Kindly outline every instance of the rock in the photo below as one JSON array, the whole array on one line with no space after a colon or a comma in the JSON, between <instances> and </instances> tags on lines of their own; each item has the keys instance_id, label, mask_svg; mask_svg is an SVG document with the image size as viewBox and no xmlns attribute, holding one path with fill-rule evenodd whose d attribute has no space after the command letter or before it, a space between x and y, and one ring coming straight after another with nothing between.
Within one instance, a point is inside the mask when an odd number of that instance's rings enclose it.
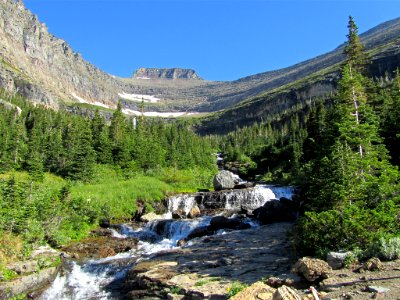
<instances>
[{"instance_id":1,"label":"rock","mask_svg":"<svg viewBox=\"0 0 400 300\"><path fill-rule=\"evenodd\" d=\"M110 219L104 218L105 219L101 219L99 223L99 226L102 228L109 228L111 224Z\"/></svg>"},{"instance_id":2,"label":"rock","mask_svg":"<svg viewBox=\"0 0 400 300\"><path fill-rule=\"evenodd\" d=\"M175 220L183 219L186 218L186 213L181 209L179 209L177 210L172 213L172 218Z\"/></svg>"},{"instance_id":3,"label":"rock","mask_svg":"<svg viewBox=\"0 0 400 300\"><path fill-rule=\"evenodd\" d=\"M284 222L296 220L297 214L294 210L278 200L271 200L266 202L263 206L258 208L253 211L254 218L259 221L263 224L269 224L277 222Z\"/></svg>"},{"instance_id":4,"label":"rock","mask_svg":"<svg viewBox=\"0 0 400 300\"><path fill-rule=\"evenodd\" d=\"M339 269L343 267L344 267L345 261L348 256L352 255L352 252L329 252L327 255L327 262L332 269Z\"/></svg>"},{"instance_id":5,"label":"rock","mask_svg":"<svg viewBox=\"0 0 400 300\"><path fill-rule=\"evenodd\" d=\"M123 239L112 237L92 237L78 243L74 243L63 248L62 250L70 253L73 258L103 258L115 255L115 254L129 251L137 245L138 240L135 238L129 238Z\"/></svg>"},{"instance_id":6,"label":"rock","mask_svg":"<svg viewBox=\"0 0 400 300\"><path fill-rule=\"evenodd\" d=\"M218 172L218 174L214 176L213 182L214 190L217 191L228 189L233 189L235 186L239 181L236 176L232 172L224 170Z\"/></svg>"},{"instance_id":7,"label":"rock","mask_svg":"<svg viewBox=\"0 0 400 300\"><path fill-rule=\"evenodd\" d=\"M289 286L293 286L300 283L302 280L298 275L294 274L286 274L288 275L277 277L269 277L266 282L269 286L276 288L280 287L284 285Z\"/></svg>"},{"instance_id":8,"label":"rock","mask_svg":"<svg viewBox=\"0 0 400 300\"><path fill-rule=\"evenodd\" d=\"M222 216L216 216L211 219L210 224L208 227L209 230L214 232L221 229L236 229L234 230L243 229L247 229L251 227L249 224L243 222L242 220L234 218L229 218Z\"/></svg>"},{"instance_id":9,"label":"rock","mask_svg":"<svg viewBox=\"0 0 400 300\"><path fill-rule=\"evenodd\" d=\"M385 293L390 291L390 289L388 288L377 286L369 286L367 287L368 291L376 293Z\"/></svg>"},{"instance_id":10,"label":"rock","mask_svg":"<svg viewBox=\"0 0 400 300\"><path fill-rule=\"evenodd\" d=\"M15 297L22 294L26 294L33 291L38 290L50 284L54 279L57 273L57 267L52 267L40 271L26 276L19 277L11 281L5 282L0 282L0 299L7 299Z\"/></svg>"},{"instance_id":11,"label":"rock","mask_svg":"<svg viewBox=\"0 0 400 300\"><path fill-rule=\"evenodd\" d=\"M285 286L282 286L275 291L273 295L272 300L300 300L302 299L294 290L289 287Z\"/></svg>"},{"instance_id":12,"label":"rock","mask_svg":"<svg viewBox=\"0 0 400 300\"><path fill-rule=\"evenodd\" d=\"M201 215L201 212L198 206L196 205L194 205L190 210L188 216L188 218L195 218Z\"/></svg>"},{"instance_id":13,"label":"rock","mask_svg":"<svg viewBox=\"0 0 400 300\"><path fill-rule=\"evenodd\" d=\"M185 239L186 241L190 240L194 238L203 237L203 236L210 235L214 233L215 232L211 230L210 231L209 226L200 226L202 227L198 227L192 230Z\"/></svg>"},{"instance_id":14,"label":"rock","mask_svg":"<svg viewBox=\"0 0 400 300\"><path fill-rule=\"evenodd\" d=\"M91 235L93 236L97 236L110 237L112 236L112 231L108 229L104 228L98 228L96 229L91 231Z\"/></svg>"},{"instance_id":15,"label":"rock","mask_svg":"<svg viewBox=\"0 0 400 300\"><path fill-rule=\"evenodd\" d=\"M22 274L26 274L35 272L38 270L39 266L37 261L35 260L31 260L33 261L27 261L17 262L7 266L7 269L11 270L15 272L20 275Z\"/></svg>"},{"instance_id":16,"label":"rock","mask_svg":"<svg viewBox=\"0 0 400 300\"><path fill-rule=\"evenodd\" d=\"M371 258L364 264L364 268L369 271L376 271L383 270L384 267L381 261L377 258Z\"/></svg>"},{"instance_id":17,"label":"rock","mask_svg":"<svg viewBox=\"0 0 400 300\"><path fill-rule=\"evenodd\" d=\"M239 189L250 188L255 186L255 183L253 182L243 182L245 183L236 184L234 187L234 189Z\"/></svg>"},{"instance_id":18,"label":"rock","mask_svg":"<svg viewBox=\"0 0 400 300\"><path fill-rule=\"evenodd\" d=\"M145 222L150 222L155 220L162 219L162 216L158 215L153 212L152 212L145 214L140 217L140 221Z\"/></svg>"},{"instance_id":19,"label":"rock","mask_svg":"<svg viewBox=\"0 0 400 300\"><path fill-rule=\"evenodd\" d=\"M182 247L186 245L187 241L185 238L183 239L178 240L177 245L178 247Z\"/></svg>"},{"instance_id":20,"label":"rock","mask_svg":"<svg viewBox=\"0 0 400 300\"><path fill-rule=\"evenodd\" d=\"M299 275L304 277L307 280L311 282L317 281L328 278L328 275L331 273L332 269L325 261L318 259L305 257L298 260L292 268L292 272Z\"/></svg>"},{"instance_id":21,"label":"rock","mask_svg":"<svg viewBox=\"0 0 400 300\"><path fill-rule=\"evenodd\" d=\"M232 300L268 300L272 299L272 297L275 291L275 289L259 281L254 283L248 287L244 289L237 294L230 298Z\"/></svg>"},{"instance_id":22,"label":"rock","mask_svg":"<svg viewBox=\"0 0 400 300\"><path fill-rule=\"evenodd\" d=\"M169 231L169 227L174 221L175 220L167 219L162 219L164 220L159 220L154 224L152 228L154 232L158 235L162 236L168 233Z\"/></svg>"},{"instance_id":23,"label":"rock","mask_svg":"<svg viewBox=\"0 0 400 300\"><path fill-rule=\"evenodd\" d=\"M201 79L194 70L190 69L174 68L138 68L133 75L133 78L138 79L186 79L190 80L191 79L195 79L199 80Z\"/></svg>"}]
</instances>

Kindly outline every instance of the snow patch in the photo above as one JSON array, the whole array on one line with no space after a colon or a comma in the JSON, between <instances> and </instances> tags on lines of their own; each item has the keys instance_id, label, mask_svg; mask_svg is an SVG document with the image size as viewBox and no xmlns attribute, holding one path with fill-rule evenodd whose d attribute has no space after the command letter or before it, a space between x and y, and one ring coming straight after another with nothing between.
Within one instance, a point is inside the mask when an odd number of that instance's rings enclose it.
<instances>
[{"instance_id":1,"label":"snow patch","mask_svg":"<svg viewBox=\"0 0 400 300\"><path fill-rule=\"evenodd\" d=\"M85 103L89 104L91 103L86 100L78 96L74 93L71 93L71 95L81 103Z\"/></svg>"},{"instance_id":2,"label":"snow patch","mask_svg":"<svg viewBox=\"0 0 400 300\"><path fill-rule=\"evenodd\" d=\"M137 101L141 102L142 100L145 102L155 103L159 101L160 99L154 96L150 95L134 94L129 94L124 92L122 93L118 93L119 96L124 99L133 101Z\"/></svg>"},{"instance_id":3,"label":"snow patch","mask_svg":"<svg viewBox=\"0 0 400 300\"><path fill-rule=\"evenodd\" d=\"M90 102L86 100L85 99L78 96L74 93L71 93L71 95L81 103L84 103L93 105L102 107L106 108L110 108L111 107L103 103L96 101L93 103Z\"/></svg>"},{"instance_id":4,"label":"snow patch","mask_svg":"<svg viewBox=\"0 0 400 300\"><path fill-rule=\"evenodd\" d=\"M181 116L186 115L186 116L195 114L197 113L191 112L192 113L182 112L143 112L144 116L149 117L154 117L171 118L175 118ZM129 109L124 109L121 111L125 114L130 115L141 116L142 113L141 112Z\"/></svg>"}]
</instances>

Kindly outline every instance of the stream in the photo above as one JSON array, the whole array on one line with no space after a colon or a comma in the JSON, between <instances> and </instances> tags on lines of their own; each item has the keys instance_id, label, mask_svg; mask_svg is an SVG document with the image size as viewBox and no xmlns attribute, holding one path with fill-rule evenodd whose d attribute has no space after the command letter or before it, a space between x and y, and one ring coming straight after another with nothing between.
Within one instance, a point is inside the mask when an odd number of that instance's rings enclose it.
<instances>
[{"instance_id":1,"label":"stream","mask_svg":"<svg viewBox=\"0 0 400 300\"><path fill-rule=\"evenodd\" d=\"M265 185L260 185L253 188L242 190L223 191L217 200L210 201L208 194L180 195L168 198L168 212L163 215L161 220L157 220L147 223L139 229L134 229L128 225L124 224L119 225L117 230L111 228L113 237L121 238L134 237L139 240L137 247L129 251L108 258L87 260L83 262L70 259L65 259L62 267L52 285L38 298L42 300L67 299L118 299L124 295L119 294L122 288L123 281L128 271L135 263L144 260L161 251L177 248L177 242L185 237L196 228L209 225L213 216L207 215L192 219L186 219L172 220L173 213L178 210L183 211L187 215L194 205L198 205L201 210L216 206L226 211L237 211L244 206L254 209L273 199L279 199L283 197L291 199L293 192L293 187L280 187ZM252 227L260 226L251 219L246 218L244 222ZM194 240L190 240L184 247L190 247ZM165 222L160 232L159 222ZM224 234L225 230L218 230L216 234Z\"/></svg>"}]
</instances>

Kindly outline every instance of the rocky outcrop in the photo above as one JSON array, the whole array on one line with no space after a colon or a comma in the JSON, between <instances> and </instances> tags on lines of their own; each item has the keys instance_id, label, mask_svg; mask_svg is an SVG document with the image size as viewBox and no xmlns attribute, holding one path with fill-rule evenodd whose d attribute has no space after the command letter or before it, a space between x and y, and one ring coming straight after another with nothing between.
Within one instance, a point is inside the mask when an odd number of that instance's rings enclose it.
<instances>
[{"instance_id":1,"label":"rocky outcrop","mask_svg":"<svg viewBox=\"0 0 400 300\"><path fill-rule=\"evenodd\" d=\"M213 181L214 191L219 191L228 189L232 189L236 186L235 185L239 183L239 179L236 175L229 171L223 170L221 171L220 171L214 176Z\"/></svg>"},{"instance_id":2,"label":"rocky outcrop","mask_svg":"<svg viewBox=\"0 0 400 300\"><path fill-rule=\"evenodd\" d=\"M174 68L140 68L133 73L133 78L138 79L194 79L201 80L202 78L198 76L195 70L190 69Z\"/></svg>"},{"instance_id":3,"label":"rocky outcrop","mask_svg":"<svg viewBox=\"0 0 400 300\"><path fill-rule=\"evenodd\" d=\"M294 221L297 217L297 211L294 206L293 202L290 200L286 200L282 199L281 201L277 200L271 200L267 202L261 207L258 208L253 211L253 218L257 220L263 224L268 224L277 222L281 222Z\"/></svg>"},{"instance_id":4,"label":"rocky outcrop","mask_svg":"<svg viewBox=\"0 0 400 300\"><path fill-rule=\"evenodd\" d=\"M103 258L115 255L122 252L126 252L136 247L138 240L134 238L128 238L122 239L114 237L100 236L90 238L78 243L74 243L63 248L62 250L66 252L70 255L75 258Z\"/></svg>"},{"instance_id":5,"label":"rocky outcrop","mask_svg":"<svg viewBox=\"0 0 400 300\"><path fill-rule=\"evenodd\" d=\"M34 249L28 259L23 261L18 261L6 266L6 269L16 273L17 277L8 281L4 281L0 273L0 299L7 299L15 297L22 294L33 294L49 285L54 279L57 273L60 262L60 252L56 251L48 246L41 246L41 247Z\"/></svg>"}]
</instances>

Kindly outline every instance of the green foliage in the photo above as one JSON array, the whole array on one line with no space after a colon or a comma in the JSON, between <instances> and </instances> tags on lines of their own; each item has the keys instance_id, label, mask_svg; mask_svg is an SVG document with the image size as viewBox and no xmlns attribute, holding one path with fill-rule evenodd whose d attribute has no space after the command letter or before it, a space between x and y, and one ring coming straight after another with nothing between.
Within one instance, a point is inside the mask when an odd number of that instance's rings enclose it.
<instances>
[{"instance_id":1,"label":"green foliage","mask_svg":"<svg viewBox=\"0 0 400 300\"><path fill-rule=\"evenodd\" d=\"M228 289L227 297L230 298L237 294L241 291L247 287L247 285L238 281L234 281Z\"/></svg>"},{"instance_id":2,"label":"green foliage","mask_svg":"<svg viewBox=\"0 0 400 300\"><path fill-rule=\"evenodd\" d=\"M3 276L3 280L5 281L9 281L18 277L18 274L16 272L5 268L6 269L0 269L0 273L1 272Z\"/></svg>"},{"instance_id":3,"label":"green foliage","mask_svg":"<svg viewBox=\"0 0 400 300\"><path fill-rule=\"evenodd\" d=\"M177 286L172 286L168 288L170 289L169 290L171 294L181 294L183 290L182 289L181 287Z\"/></svg>"},{"instance_id":4,"label":"green foliage","mask_svg":"<svg viewBox=\"0 0 400 300\"><path fill-rule=\"evenodd\" d=\"M394 236L396 237L391 237L386 235L381 237L376 244L375 250L376 248L377 250L377 255L375 255L385 260L392 260L399 259L400 257L400 237Z\"/></svg>"},{"instance_id":5,"label":"green foliage","mask_svg":"<svg viewBox=\"0 0 400 300\"><path fill-rule=\"evenodd\" d=\"M208 284L208 283L221 280L221 278L217 277L210 277L208 278L202 279L196 282L195 285L196 286L202 286Z\"/></svg>"},{"instance_id":6,"label":"green foliage","mask_svg":"<svg viewBox=\"0 0 400 300\"><path fill-rule=\"evenodd\" d=\"M40 244L45 241L50 243L55 246L61 245L73 240L79 239L86 235L89 230L97 221L97 215L79 199L72 199L69 195L65 186L65 182L53 176L45 174L42 182L32 182L29 176L17 173L16 175L4 176L0 180L0 209L1 213L0 222L0 230L13 233L22 236L25 242L31 245Z\"/></svg>"},{"instance_id":7,"label":"green foliage","mask_svg":"<svg viewBox=\"0 0 400 300\"><path fill-rule=\"evenodd\" d=\"M397 221L399 212L397 207L391 200L380 204L376 209L367 209L354 205L344 207L341 211L337 210L330 210L319 212L306 212L297 224L296 239L298 251L302 253L314 253L321 257L325 257L328 251L351 250L359 248L364 249L371 248L380 237L384 234L394 234L400 231L400 226Z\"/></svg>"}]
</instances>

